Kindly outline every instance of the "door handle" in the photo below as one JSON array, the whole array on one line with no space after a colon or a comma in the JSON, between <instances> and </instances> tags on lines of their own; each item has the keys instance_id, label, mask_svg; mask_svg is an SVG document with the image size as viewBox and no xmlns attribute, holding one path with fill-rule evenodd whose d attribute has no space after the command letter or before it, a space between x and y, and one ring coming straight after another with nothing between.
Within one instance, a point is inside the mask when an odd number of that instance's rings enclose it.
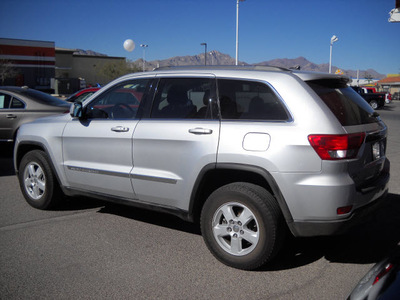
<instances>
[{"instance_id":1,"label":"door handle","mask_svg":"<svg viewBox=\"0 0 400 300\"><path fill-rule=\"evenodd\" d=\"M191 133L197 135L212 134L213 131L211 129L205 128L192 128L194 129L189 129L189 133Z\"/></svg>"},{"instance_id":2,"label":"door handle","mask_svg":"<svg viewBox=\"0 0 400 300\"><path fill-rule=\"evenodd\" d=\"M12 114L8 114L7 113L6 118L10 119L14 119L18 117L17 116Z\"/></svg>"},{"instance_id":3,"label":"door handle","mask_svg":"<svg viewBox=\"0 0 400 300\"><path fill-rule=\"evenodd\" d=\"M115 132L127 132L130 130L128 129L130 128L121 126L117 126L110 129Z\"/></svg>"}]
</instances>

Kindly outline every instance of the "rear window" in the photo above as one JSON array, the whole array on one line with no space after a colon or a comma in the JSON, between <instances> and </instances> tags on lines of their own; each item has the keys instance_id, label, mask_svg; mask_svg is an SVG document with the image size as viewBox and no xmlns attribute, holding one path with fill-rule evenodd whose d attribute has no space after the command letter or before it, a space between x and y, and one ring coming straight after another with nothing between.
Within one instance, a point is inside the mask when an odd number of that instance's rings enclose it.
<instances>
[{"instance_id":1,"label":"rear window","mask_svg":"<svg viewBox=\"0 0 400 300\"><path fill-rule=\"evenodd\" d=\"M374 114L374 110L370 106L362 97L346 84L340 81L330 80L322 80L318 81L307 81L308 84L318 95L329 108L343 126L359 125L377 122L377 114Z\"/></svg>"},{"instance_id":2,"label":"rear window","mask_svg":"<svg viewBox=\"0 0 400 300\"><path fill-rule=\"evenodd\" d=\"M21 94L25 95L36 100L41 103L44 104L59 106L65 106L66 104L66 102L62 100L39 91L31 89L29 89L21 92Z\"/></svg>"},{"instance_id":3,"label":"rear window","mask_svg":"<svg viewBox=\"0 0 400 300\"><path fill-rule=\"evenodd\" d=\"M231 79L218 79L218 93L222 119L236 119L249 120L272 121L285 121L289 120L289 116L284 106L279 98L271 88L266 84L261 82Z\"/></svg>"}]
</instances>

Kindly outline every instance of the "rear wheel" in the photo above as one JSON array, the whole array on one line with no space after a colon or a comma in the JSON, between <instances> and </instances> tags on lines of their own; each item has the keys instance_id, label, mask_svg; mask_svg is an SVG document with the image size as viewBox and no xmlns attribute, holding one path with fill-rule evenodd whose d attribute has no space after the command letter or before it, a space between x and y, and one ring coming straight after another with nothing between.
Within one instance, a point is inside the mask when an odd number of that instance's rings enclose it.
<instances>
[{"instance_id":1,"label":"rear wheel","mask_svg":"<svg viewBox=\"0 0 400 300\"><path fill-rule=\"evenodd\" d=\"M19 181L21 190L27 202L33 207L40 209L48 209L56 206L59 202L62 196L60 188L49 163L48 158L45 152L38 150L28 152L22 159L19 168Z\"/></svg>"},{"instance_id":2,"label":"rear wheel","mask_svg":"<svg viewBox=\"0 0 400 300\"><path fill-rule=\"evenodd\" d=\"M371 100L369 104L370 104L370 105L374 110L378 109L378 105L379 106L377 101L375 100Z\"/></svg>"},{"instance_id":3,"label":"rear wheel","mask_svg":"<svg viewBox=\"0 0 400 300\"><path fill-rule=\"evenodd\" d=\"M285 234L283 219L279 206L273 196L263 188L259 186L247 183L233 183L220 188L210 195L203 207L201 218L201 228L204 240L209 249L217 259L229 266L241 269L250 270L257 269L272 259L281 247Z\"/></svg>"}]
</instances>

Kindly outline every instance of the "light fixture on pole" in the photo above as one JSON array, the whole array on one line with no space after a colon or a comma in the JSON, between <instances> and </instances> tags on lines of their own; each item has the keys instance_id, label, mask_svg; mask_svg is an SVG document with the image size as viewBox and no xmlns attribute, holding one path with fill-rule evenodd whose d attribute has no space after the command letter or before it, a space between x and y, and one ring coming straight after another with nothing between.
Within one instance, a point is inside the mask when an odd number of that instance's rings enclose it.
<instances>
[{"instance_id":1,"label":"light fixture on pole","mask_svg":"<svg viewBox=\"0 0 400 300\"><path fill-rule=\"evenodd\" d=\"M145 70L145 48L149 47L148 46L147 44L142 44L139 46L143 48L143 73Z\"/></svg>"},{"instance_id":2,"label":"light fixture on pole","mask_svg":"<svg viewBox=\"0 0 400 300\"><path fill-rule=\"evenodd\" d=\"M332 53L333 43L337 41L338 41L338 37L335 35L334 34L331 38L330 47L330 53L329 68L329 73L331 73L332 63Z\"/></svg>"},{"instance_id":3,"label":"light fixture on pole","mask_svg":"<svg viewBox=\"0 0 400 300\"><path fill-rule=\"evenodd\" d=\"M239 41L239 7L239 2L243 2L246 0L237 0L236 5L236 55L235 64L238 65L238 59Z\"/></svg>"},{"instance_id":4,"label":"light fixture on pole","mask_svg":"<svg viewBox=\"0 0 400 300\"><path fill-rule=\"evenodd\" d=\"M207 58L207 43L202 43L199 45L205 46L205 52L204 50L205 60L205 65L207 65L207 61L206 56Z\"/></svg>"},{"instance_id":5,"label":"light fixture on pole","mask_svg":"<svg viewBox=\"0 0 400 300\"><path fill-rule=\"evenodd\" d=\"M214 52L212 51L209 53L211 57L211 65L214 65Z\"/></svg>"}]
</instances>

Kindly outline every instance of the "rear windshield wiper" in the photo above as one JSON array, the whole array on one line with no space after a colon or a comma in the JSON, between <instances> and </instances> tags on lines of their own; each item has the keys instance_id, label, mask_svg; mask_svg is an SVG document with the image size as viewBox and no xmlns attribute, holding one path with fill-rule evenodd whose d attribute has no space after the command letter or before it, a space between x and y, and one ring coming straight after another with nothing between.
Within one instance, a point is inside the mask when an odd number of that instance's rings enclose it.
<instances>
[{"instance_id":1,"label":"rear windshield wiper","mask_svg":"<svg viewBox=\"0 0 400 300\"><path fill-rule=\"evenodd\" d=\"M370 114L371 117L378 118L380 117L380 114L374 111L372 114Z\"/></svg>"}]
</instances>

